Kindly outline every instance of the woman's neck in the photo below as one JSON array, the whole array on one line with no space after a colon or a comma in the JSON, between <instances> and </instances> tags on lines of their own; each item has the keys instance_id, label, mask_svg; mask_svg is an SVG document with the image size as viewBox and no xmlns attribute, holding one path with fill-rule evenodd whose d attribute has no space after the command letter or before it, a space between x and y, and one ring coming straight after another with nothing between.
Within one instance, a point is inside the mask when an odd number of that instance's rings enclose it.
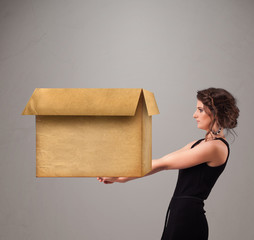
<instances>
[{"instance_id":1,"label":"woman's neck","mask_svg":"<svg viewBox=\"0 0 254 240\"><path fill-rule=\"evenodd\" d=\"M223 129L221 129L220 133L216 134L213 134L211 131L208 135L207 138L208 142L210 140L212 140L216 138L221 138L225 139L225 135L224 134Z\"/></svg>"}]
</instances>

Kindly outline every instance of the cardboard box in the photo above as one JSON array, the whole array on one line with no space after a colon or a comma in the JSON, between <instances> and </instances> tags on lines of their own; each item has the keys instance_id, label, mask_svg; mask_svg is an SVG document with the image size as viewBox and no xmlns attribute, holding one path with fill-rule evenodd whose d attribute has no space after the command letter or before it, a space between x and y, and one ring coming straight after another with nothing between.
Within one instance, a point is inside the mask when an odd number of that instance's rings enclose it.
<instances>
[{"instance_id":1,"label":"cardboard box","mask_svg":"<svg viewBox=\"0 0 254 240\"><path fill-rule=\"evenodd\" d=\"M36 115L36 177L83 177L114 176L141 177L151 171L152 153L152 115L159 114L158 108L153 93L143 89L128 89L114 88L110 89L62 88L36 88L33 93L22 114L23 115Z\"/></svg>"}]
</instances>

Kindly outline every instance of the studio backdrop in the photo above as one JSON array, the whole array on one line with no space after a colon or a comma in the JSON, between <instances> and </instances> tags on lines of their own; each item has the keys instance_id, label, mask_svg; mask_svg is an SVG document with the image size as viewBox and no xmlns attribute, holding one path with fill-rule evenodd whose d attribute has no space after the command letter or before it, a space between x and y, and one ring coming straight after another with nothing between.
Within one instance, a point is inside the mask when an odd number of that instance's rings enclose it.
<instances>
[{"instance_id":1,"label":"studio backdrop","mask_svg":"<svg viewBox=\"0 0 254 240\"><path fill-rule=\"evenodd\" d=\"M157 240L161 238L166 212L177 180L177 170L165 171L122 184L118 183L107 185L99 182L95 177L51 178L36 178L36 121L34 116L21 115L35 88L140 88L153 92L160 112L152 117L152 158L157 159L184 146L190 142L204 137L205 132L197 128L193 115L196 108L196 91L211 87L225 88L236 97L240 111L239 123L235 130L238 136L227 135L231 150L228 165L204 205L209 225L209 240L254 240L254 211L253 164L254 72L253 68L254 56L254 2L249 0L234 1L230 0L205 1L201 0L182 1L150 0L69 0L65 1L49 0L1 0L0 5L0 181L0 239L7 240L70 240L96 240L100 239L111 240Z\"/></svg>"}]
</instances>

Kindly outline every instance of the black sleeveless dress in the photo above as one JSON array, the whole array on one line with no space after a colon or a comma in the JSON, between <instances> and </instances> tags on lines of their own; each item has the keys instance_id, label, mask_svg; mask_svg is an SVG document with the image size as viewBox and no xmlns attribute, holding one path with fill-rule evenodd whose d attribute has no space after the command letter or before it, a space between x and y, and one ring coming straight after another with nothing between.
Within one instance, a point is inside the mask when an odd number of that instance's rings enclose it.
<instances>
[{"instance_id":1,"label":"black sleeveless dress","mask_svg":"<svg viewBox=\"0 0 254 240\"><path fill-rule=\"evenodd\" d=\"M172 198L170 202L166 216L164 228L161 240L208 240L208 226L205 214L204 205L204 201L209 195L215 183L220 175L223 171L227 163L230 151L228 142L222 138L217 138L214 140L221 140L228 146L228 155L225 163L216 167L211 167L204 163L188 168L179 170L177 184ZM195 146L205 139L200 139L191 146L192 149Z\"/></svg>"}]
</instances>

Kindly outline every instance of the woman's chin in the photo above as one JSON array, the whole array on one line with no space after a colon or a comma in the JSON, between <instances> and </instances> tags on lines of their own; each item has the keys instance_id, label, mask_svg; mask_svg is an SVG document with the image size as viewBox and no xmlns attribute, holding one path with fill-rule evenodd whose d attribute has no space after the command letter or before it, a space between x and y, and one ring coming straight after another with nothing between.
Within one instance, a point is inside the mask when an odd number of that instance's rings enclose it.
<instances>
[{"instance_id":1,"label":"woman's chin","mask_svg":"<svg viewBox=\"0 0 254 240\"><path fill-rule=\"evenodd\" d=\"M198 128L202 130L207 130L201 126L197 125L197 129Z\"/></svg>"}]
</instances>

